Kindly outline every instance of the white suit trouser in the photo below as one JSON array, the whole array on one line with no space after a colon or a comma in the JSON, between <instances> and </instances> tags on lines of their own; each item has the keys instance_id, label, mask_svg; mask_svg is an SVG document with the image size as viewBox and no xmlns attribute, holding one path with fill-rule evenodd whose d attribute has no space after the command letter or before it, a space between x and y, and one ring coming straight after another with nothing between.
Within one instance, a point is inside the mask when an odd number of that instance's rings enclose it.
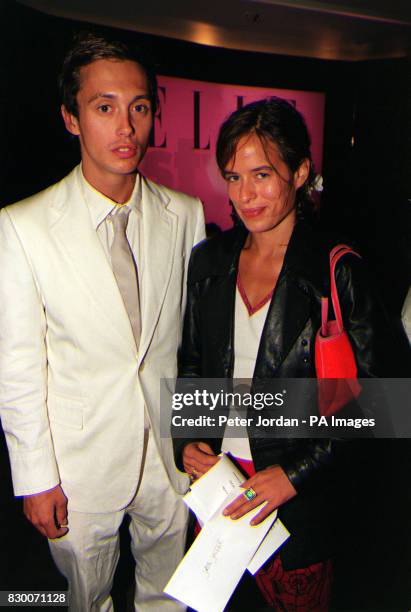
<instances>
[{"instance_id":1,"label":"white suit trouser","mask_svg":"<svg viewBox=\"0 0 411 612\"><path fill-rule=\"evenodd\" d=\"M135 610L139 612L174 612L185 610L185 606L162 594L163 589L183 556L187 521L187 508L172 488L150 433L148 441L143 473L136 495L128 507L118 512L99 514L68 511L69 533L58 540L49 541L51 552L57 567L68 580L71 598L70 610L74 612L107 612L115 610L110 594L115 570L119 557L119 528L126 513L130 516L131 549L136 562L135 575L136 584L135 597Z\"/></svg>"}]
</instances>

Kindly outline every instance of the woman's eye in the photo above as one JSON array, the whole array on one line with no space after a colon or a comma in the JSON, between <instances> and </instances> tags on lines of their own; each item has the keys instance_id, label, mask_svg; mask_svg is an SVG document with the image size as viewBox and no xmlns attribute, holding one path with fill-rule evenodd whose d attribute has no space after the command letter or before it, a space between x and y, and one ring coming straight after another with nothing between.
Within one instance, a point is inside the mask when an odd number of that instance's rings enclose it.
<instances>
[{"instance_id":1,"label":"woman's eye","mask_svg":"<svg viewBox=\"0 0 411 612\"><path fill-rule=\"evenodd\" d=\"M134 110L138 113L147 114L150 110L150 109L149 105L145 104L138 104L134 106Z\"/></svg>"},{"instance_id":2,"label":"woman's eye","mask_svg":"<svg viewBox=\"0 0 411 612\"><path fill-rule=\"evenodd\" d=\"M225 178L226 181L232 183L237 181L238 179L239 178L235 175L226 175Z\"/></svg>"},{"instance_id":3,"label":"woman's eye","mask_svg":"<svg viewBox=\"0 0 411 612\"><path fill-rule=\"evenodd\" d=\"M263 179L271 175L268 174L270 173L264 172L260 172L256 174L256 177L260 179Z\"/></svg>"}]
</instances>

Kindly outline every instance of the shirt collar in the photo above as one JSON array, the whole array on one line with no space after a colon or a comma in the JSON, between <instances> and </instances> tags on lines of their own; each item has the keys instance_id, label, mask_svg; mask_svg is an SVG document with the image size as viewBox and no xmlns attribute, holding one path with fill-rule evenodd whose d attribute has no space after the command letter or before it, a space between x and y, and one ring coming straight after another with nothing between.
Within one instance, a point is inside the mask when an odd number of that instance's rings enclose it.
<instances>
[{"instance_id":1,"label":"shirt collar","mask_svg":"<svg viewBox=\"0 0 411 612\"><path fill-rule=\"evenodd\" d=\"M86 179L81 171L80 175L83 194L90 214L93 227L95 229L117 208L121 208L118 204L94 188ZM136 213L141 211L141 178L139 173L137 173L134 188L129 200L120 206L126 206Z\"/></svg>"}]
</instances>

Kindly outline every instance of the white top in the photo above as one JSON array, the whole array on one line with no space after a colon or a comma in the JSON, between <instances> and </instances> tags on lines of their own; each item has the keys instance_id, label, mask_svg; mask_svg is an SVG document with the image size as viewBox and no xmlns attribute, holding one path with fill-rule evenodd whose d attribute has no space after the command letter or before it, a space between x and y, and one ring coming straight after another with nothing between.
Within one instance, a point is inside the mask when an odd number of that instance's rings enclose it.
<instances>
[{"instance_id":1,"label":"white top","mask_svg":"<svg viewBox=\"0 0 411 612\"><path fill-rule=\"evenodd\" d=\"M270 304L271 296L267 296L267 301L257 310L250 312L244 301L245 294L242 295L237 286L235 304L234 337L234 366L233 379L246 379L250 381L253 377L260 340ZM247 427L231 427L227 426L222 444L222 451L229 452L235 457L248 460L252 460ZM231 405L229 417L240 416L245 418L245 412L237 413Z\"/></svg>"}]
</instances>

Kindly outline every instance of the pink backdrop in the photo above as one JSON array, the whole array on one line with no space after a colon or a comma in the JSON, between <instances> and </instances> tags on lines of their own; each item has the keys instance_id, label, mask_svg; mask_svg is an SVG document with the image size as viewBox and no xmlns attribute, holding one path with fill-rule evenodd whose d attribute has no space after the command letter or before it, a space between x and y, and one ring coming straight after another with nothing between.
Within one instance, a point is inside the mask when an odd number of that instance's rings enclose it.
<instances>
[{"instance_id":1,"label":"pink backdrop","mask_svg":"<svg viewBox=\"0 0 411 612\"><path fill-rule=\"evenodd\" d=\"M143 173L158 182L193 195L199 196L204 204L206 221L218 223L223 229L231 226L230 211L225 184L218 171L215 159L215 145L219 127L222 122L242 101L243 105L255 100L272 95L276 95L293 102L305 118L312 138L312 154L317 171L321 173L323 146L323 133L325 94L321 93L229 85L160 76L159 79L161 107L159 115L155 118L154 133L154 146L150 147L141 166Z\"/></svg>"}]
</instances>

